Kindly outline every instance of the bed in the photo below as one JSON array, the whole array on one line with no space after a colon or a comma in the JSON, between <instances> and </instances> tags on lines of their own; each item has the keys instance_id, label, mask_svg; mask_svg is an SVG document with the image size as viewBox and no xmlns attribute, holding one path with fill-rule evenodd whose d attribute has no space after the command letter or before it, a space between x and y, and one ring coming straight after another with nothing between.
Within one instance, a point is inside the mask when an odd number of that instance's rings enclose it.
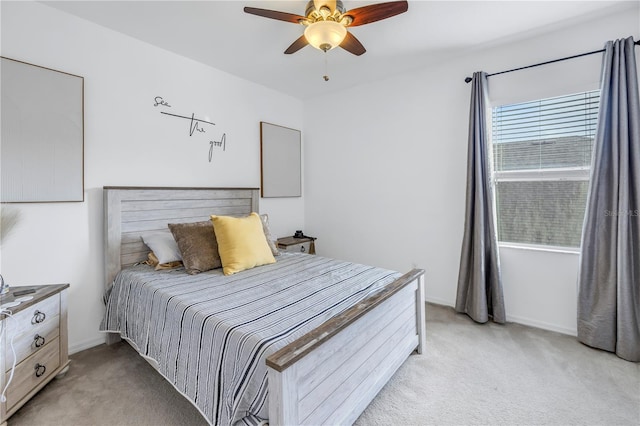
<instances>
[{"instance_id":1,"label":"bed","mask_svg":"<svg viewBox=\"0 0 640 426\"><path fill-rule=\"evenodd\" d=\"M189 276L181 268L158 272L140 262L147 260L149 249L140 238L144 233L165 229L169 223L187 223L208 220L211 214L241 217L259 211L259 190L255 188L204 188L104 187L104 222L107 310L101 329L109 333L108 343L124 338L143 356L180 392L195 405L211 424L259 424L284 425L353 423L408 356L425 350L424 270L415 269L403 274L374 267L303 254L281 254L274 263L227 276L216 270ZM250 307L240 312L240 304Z\"/></svg>"}]
</instances>

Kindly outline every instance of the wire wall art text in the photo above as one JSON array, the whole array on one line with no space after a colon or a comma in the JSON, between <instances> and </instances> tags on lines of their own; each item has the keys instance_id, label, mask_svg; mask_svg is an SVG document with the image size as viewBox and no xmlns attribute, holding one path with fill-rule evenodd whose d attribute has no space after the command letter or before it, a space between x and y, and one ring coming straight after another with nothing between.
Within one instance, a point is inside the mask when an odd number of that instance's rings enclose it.
<instances>
[{"instance_id":1,"label":"wire wall art text","mask_svg":"<svg viewBox=\"0 0 640 426\"><path fill-rule=\"evenodd\" d=\"M189 121L189 137L193 137L194 135L204 134L216 124L207 119L199 118L193 112L190 116L171 113L166 111L160 111L161 114L172 117L187 120ZM208 162L212 162L214 149L218 149L226 152L226 133L223 133L220 140L209 140ZM172 107L167 100L160 96L155 96L153 107L169 108Z\"/></svg>"}]
</instances>

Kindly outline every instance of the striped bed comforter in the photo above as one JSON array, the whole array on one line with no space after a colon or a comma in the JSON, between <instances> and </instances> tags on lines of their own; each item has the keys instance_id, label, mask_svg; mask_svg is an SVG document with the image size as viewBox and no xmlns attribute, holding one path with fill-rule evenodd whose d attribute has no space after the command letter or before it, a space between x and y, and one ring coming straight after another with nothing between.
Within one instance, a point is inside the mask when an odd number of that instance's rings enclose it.
<instances>
[{"instance_id":1,"label":"striped bed comforter","mask_svg":"<svg viewBox=\"0 0 640 426\"><path fill-rule=\"evenodd\" d=\"M144 264L124 269L116 276L110 292L105 315L100 327L102 331L118 332L143 355L157 361L160 373L194 403L212 425L253 424L263 423L268 417L268 395L266 357L300 337L346 309L354 305L401 275L393 271L316 256L282 253L275 263L227 276L219 269L195 275L187 275L183 269L156 271Z\"/></svg>"}]
</instances>

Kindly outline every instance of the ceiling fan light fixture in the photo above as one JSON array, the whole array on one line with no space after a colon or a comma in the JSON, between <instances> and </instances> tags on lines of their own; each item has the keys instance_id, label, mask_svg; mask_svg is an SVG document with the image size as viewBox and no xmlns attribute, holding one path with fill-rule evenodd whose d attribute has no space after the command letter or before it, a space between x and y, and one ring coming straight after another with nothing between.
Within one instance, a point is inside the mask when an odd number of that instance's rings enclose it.
<instances>
[{"instance_id":1,"label":"ceiling fan light fixture","mask_svg":"<svg viewBox=\"0 0 640 426\"><path fill-rule=\"evenodd\" d=\"M307 26L304 32L305 37L310 45L320 50L327 51L340 45L346 36L347 32L346 28L340 23L332 21L319 21Z\"/></svg>"},{"instance_id":2,"label":"ceiling fan light fixture","mask_svg":"<svg viewBox=\"0 0 640 426\"><path fill-rule=\"evenodd\" d=\"M309 44L316 48L325 52L339 46L350 53L359 56L365 53L366 49L352 33L348 32L347 28L364 25L386 19L408 11L408 0L400 0L381 2L345 11L342 0L309 0L306 7L305 16L280 11L250 7L243 8L246 13L296 24L300 24L306 27L304 34L299 36L283 53L292 54Z\"/></svg>"}]
</instances>

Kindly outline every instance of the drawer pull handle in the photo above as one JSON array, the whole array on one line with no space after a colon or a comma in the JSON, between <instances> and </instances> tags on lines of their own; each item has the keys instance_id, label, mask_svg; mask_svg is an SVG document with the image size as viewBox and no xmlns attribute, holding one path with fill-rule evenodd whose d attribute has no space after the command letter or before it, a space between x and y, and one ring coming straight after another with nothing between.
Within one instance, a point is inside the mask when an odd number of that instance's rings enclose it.
<instances>
[{"instance_id":1,"label":"drawer pull handle","mask_svg":"<svg viewBox=\"0 0 640 426\"><path fill-rule=\"evenodd\" d=\"M37 335L34 338L34 345L37 349L45 344L45 339L43 336Z\"/></svg>"},{"instance_id":2,"label":"drawer pull handle","mask_svg":"<svg viewBox=\"0 0 640 426\"><path fill-rule=\"evenodd\" d=\"M46 370L46 366L41 364L37 363L34 368L36 377L40 377L45 374Z\"/></svg>"},{"instance_id":3,"label":"drawer pull handle","mask_svg":"<svg viewBox=\"0 0 640 426\"><path fill-rule=\"evenodd\" d=\"M46 318L46 314L37 310L36 311L32 319L31 323L34 324L42 323Z\"/></svg>"}]
</instances>

